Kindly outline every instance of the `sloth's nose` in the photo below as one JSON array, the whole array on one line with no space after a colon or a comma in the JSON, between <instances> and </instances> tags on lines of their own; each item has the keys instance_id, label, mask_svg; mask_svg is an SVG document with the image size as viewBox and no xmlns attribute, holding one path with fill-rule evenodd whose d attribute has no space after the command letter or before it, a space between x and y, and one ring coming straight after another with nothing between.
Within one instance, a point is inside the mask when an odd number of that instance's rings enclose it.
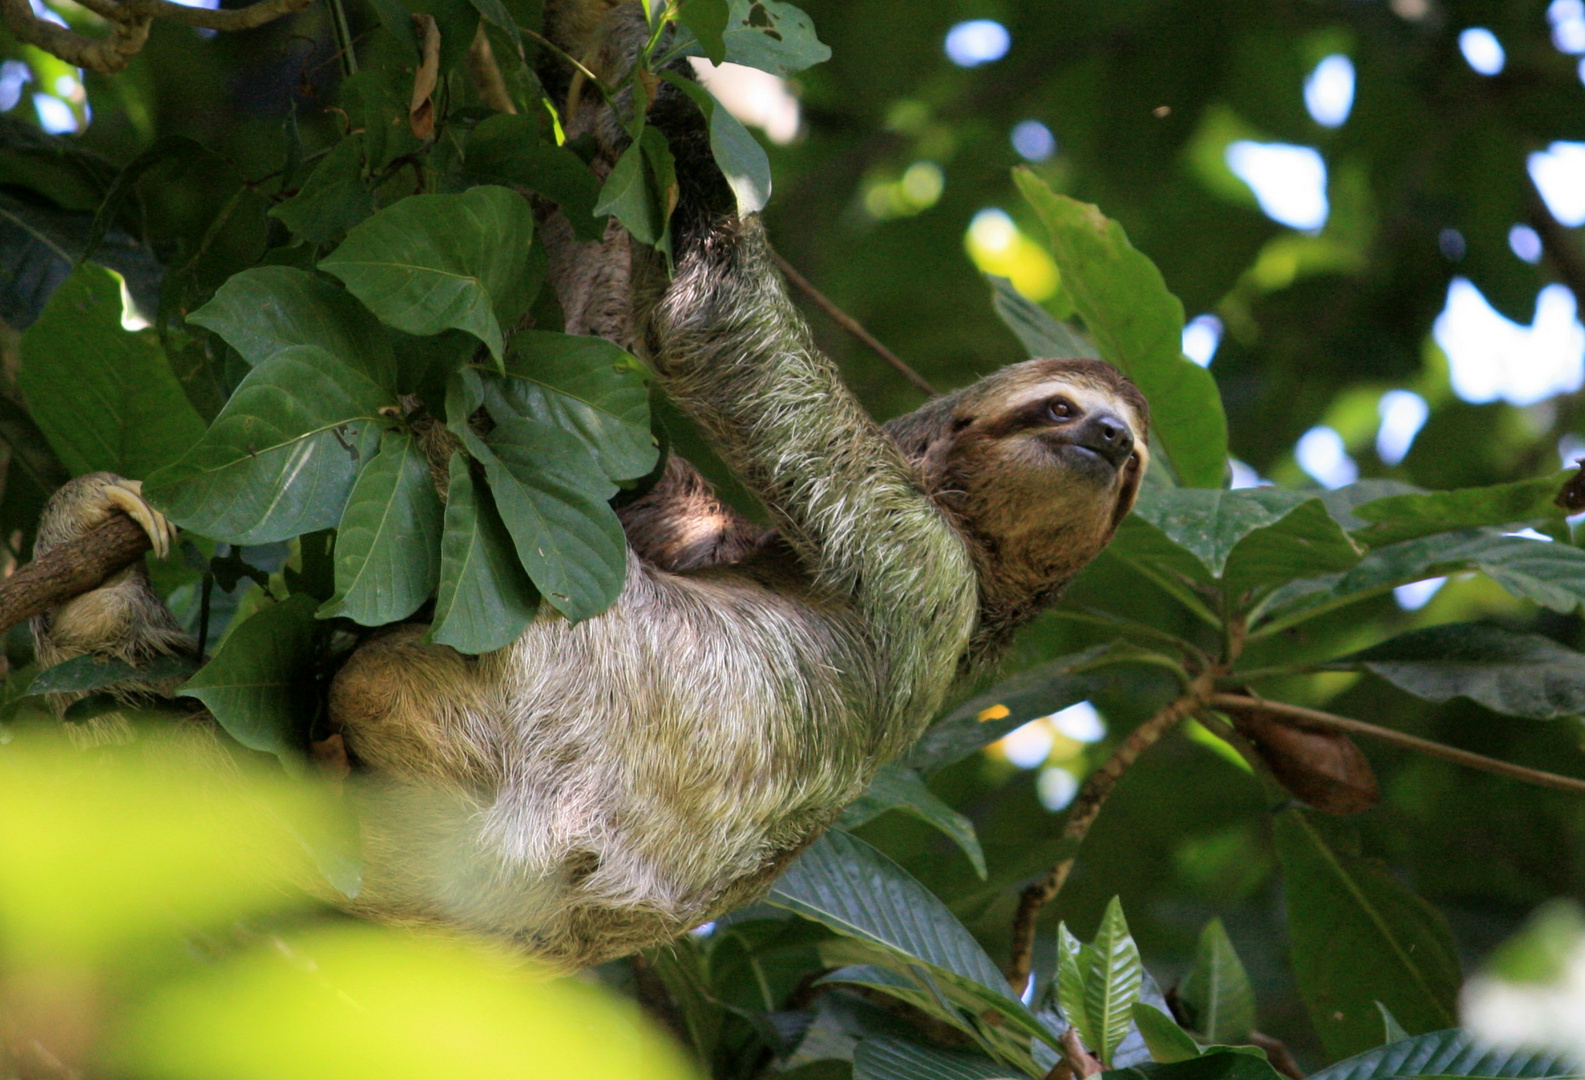
<instances>
[{"instance_id":1,"label":"sloth's nose","mask_svg":"<svg viewBox=\"0 0 1585 1080\"><path fill-rule=\"evenodd\" d=\"M1120 467L1133 451L1134 439L1128 425L1114 413L1098 410L1089 416L1076 434L1076 443L1098 453L1105 458L1115 467Z\"/></svg>"}]
</instances>

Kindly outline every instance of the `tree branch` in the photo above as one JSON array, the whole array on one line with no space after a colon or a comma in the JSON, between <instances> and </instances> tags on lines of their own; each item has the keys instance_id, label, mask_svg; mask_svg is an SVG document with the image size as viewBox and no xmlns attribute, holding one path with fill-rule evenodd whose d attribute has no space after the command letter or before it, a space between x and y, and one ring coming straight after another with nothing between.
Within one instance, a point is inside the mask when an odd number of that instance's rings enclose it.
<instances>
[{"instance_id":1,"label":"tree branch","mask_svg":"<svg viewBox=\"0 0 1585 1080\"><path fill-rule=\"evenodd\" d=\"M6 24L17 38L73 65L108 74L121 70L142 48L147 38L151 19L146 15L132 14L113 21L110 36L100 39L90 38L34 15L27 0L0 0L0 11Z\"/></svg>"},{"instance_id":2,"label":"tree branch","mask_svg":"<svg viewBox=\"0 0 1585 1080\"><path fill-rule=\"evenodd\" d=\"M119 512L71 544L59 546L22 567L0 584L0 636L25 619L44 612L100 585L106 578L137 561L153 546L142 527L126 515Z\"/></svg>"},{"instance_id":3,"label":"tree branch","mask_svg":"<svg viewBox=\"0 0 1585 1080\"><path fill-rule=\"evenodd\" d=\"M1473 768L1542 786L1575 793L1585 793L1585 781L1517 765L1365 722L1299 706L1239 694L1215 693L1207 701L1210 706L1229 712L1264 713L1309 721L1323 727L1364 735Z\"/></svg>"},{"instance_id":4,"label":"tree branch","mask_svg":"<svg viewBox=\"0 0 1585 1080\"><path fill-rule=\"evenodd\" d=\"M1103 765L1090 775L1071 807L1059 846L1065 854L1043 877L1023 890L1014 920L1012 953L1006 975L1015 992L1022 992L1028 981L1038 915L1043 906L1057 896L1072 868L1078 849L1115 785L1140 755L1181 720L1204 707L1214 684L1214 675L1208 672L1196 679L1187 692L1166 706L1134 730Z\"/></svg>"},{"instance_id":5,"label":"tree branch","mask_svg":"<svg viewBox=\"0 0 1585 1080\"><path fill-rule=\"evenodd\" d=\"M772 251L773 258L787 280L811 299L827 316L870 348L915 387L931 397L939 392L903 360L884 346L859 323L824 295L777 252Z\"/></svg>"},{"instance_id":6,"label":"tree branch","mask_svg":"<svg viewBox=\"0 0 1585 1080\"><path fill-rule=\"evenodd\" d=\"M229 32L253 29L279 18L306 9L314 0L262 0L240 9L206 9L189 7L166 0L129 0L127 6L133 11L198 28Z\"/></svg>"}]
</instances>

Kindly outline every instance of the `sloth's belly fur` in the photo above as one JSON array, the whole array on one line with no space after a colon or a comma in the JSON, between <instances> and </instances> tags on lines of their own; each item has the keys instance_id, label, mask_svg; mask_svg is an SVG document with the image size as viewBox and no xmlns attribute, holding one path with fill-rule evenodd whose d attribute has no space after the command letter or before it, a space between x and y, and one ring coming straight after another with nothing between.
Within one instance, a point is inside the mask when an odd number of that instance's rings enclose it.
<instances>
[{"instance_id":1,"label":"sloth's belly fur","mask_svg":"<svg viewBox=\"0 0 1585 1080\"><path fill-rule=\"evenodd\" d=\"M385 689L390 670L421 671L425 657L438 662L424 681L446 684L435 699L466 704L418 719L422 686L374 711L344 685L339 710L351 744L374 770L359 787L365 840L365 888L356 906L383 917L438 919L510 939L560 966L585 966L664 940L753 899L867 784L877 764L873 702L853 700L854 665L866 650L774 599L716 595L708 582L661 588L640 570L613 609L574 628L558 617L540 619L515 645L476 662L438 658L411 633L379 642L366 666ZM379 768L386 743L392 760L446 762L446 769L418 775ZM416 737L431 743L420 756L399 745ZM457 695L458 678L476 690Z\"/></svg>"}]
</instances>

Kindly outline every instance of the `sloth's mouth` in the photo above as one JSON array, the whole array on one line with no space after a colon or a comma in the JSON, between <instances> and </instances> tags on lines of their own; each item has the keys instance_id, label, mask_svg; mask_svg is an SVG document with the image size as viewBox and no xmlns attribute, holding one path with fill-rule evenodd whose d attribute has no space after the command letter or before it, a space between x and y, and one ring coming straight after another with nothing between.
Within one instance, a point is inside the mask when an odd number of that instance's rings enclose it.
<instances>
[{"instance_id":1,"label":"sloth's mouth","mask_svg":"<svg viewBox=\"0 0 1585 1080\"><path fill-rule=\"evenodd\" d=\"M1118 467L1108 455L1091 447L1066 440L1053 440L1047 443L1052 453L1068 470L1095 481L1109 484L1116 476Z\"/></svg>"}]
</instances>

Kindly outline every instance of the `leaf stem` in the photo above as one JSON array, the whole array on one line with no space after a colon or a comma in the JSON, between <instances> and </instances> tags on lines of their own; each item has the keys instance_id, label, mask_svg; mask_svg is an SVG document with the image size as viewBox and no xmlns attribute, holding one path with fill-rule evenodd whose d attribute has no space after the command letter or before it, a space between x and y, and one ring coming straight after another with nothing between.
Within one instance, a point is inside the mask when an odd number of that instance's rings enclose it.
<instances>
[{"instance_id":1,"label":"leaf stem","mask_svg":"<svg viewBox=\"0 0 1585 1080\"><path fill-rule=\"evenodd\" d=\"M518 30L523 34L533 39L563 61L575 69L599 91L611 107L615 109L614 91L609 87L584 64L558 46L551 40L535 30L519 25Z\"/></svg>"},{"instance_id":2,"label":"leaf stem","mask_svg":"<svg viewBox=\"0 0 1585 1080\"><path fill-rule=\"evenodd\" d=\"M1391 729L1322 711L1241 694L1218 692L1210 695L1206 704L1230 712L1262 713L1304 721L1336 730L1369 736L1400 746L1480 770L1541 786L1574 793L1585 793L1585 781L1519 765L1467 751Z\"/></svg>"},{"instance_id":3,"label":"leaf stem","mask_svg":"<svg viewBox=\"0 0 1585 1080\"><path fill-rule=\"evenodd\" d=\"M1012 952L1006 975L1015 993L1022 993L1029 978L1038 914L1060 892L1074 864L1077 851L1119 779L1144 752L1184 718L1202 709L1213 695L1215 671L1209 671L1196 678L1188 690L1135 729L1103 765L1089 776L1071 807L1059 845L1064 855L1044 876L1023 890L1014 920Z\"/></svg>"}]
</instances>

